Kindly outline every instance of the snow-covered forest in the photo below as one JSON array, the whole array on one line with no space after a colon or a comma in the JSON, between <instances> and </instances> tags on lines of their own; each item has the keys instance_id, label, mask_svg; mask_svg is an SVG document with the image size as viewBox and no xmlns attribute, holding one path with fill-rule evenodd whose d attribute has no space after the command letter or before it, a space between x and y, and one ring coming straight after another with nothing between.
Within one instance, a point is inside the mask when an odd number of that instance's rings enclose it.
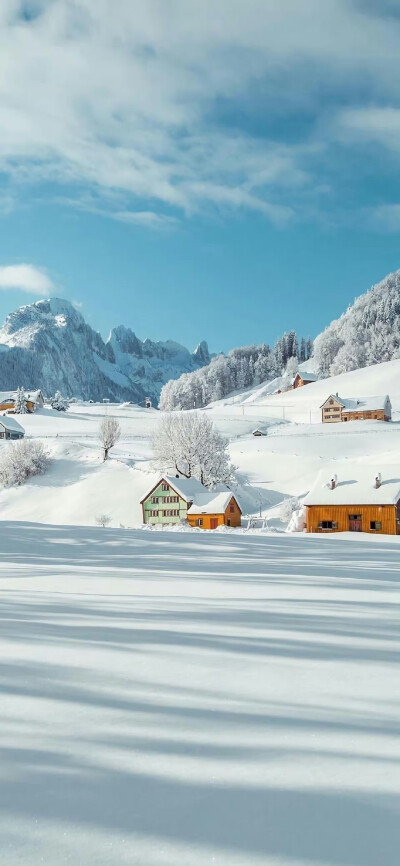
<instances>
[{"instance_id":1,"label":"snow-covered forest","mask_svg":"<svg viewBox=\"0 0 400 866\"><path fill-rule=\"evenodd\" d=\"M164 410L200 408L215 400L221 399L232 391L253 386L281 375L283 371L289 367L293 373L297 370L298 363L305 361L311 356L313 347L311 339L302 338L299 342L295 331L290 331L277 340L273 349L265 344L248 346L231 350L227 355L218 355L211 360L210 364L192 373L184 374L177 379L169 381L162 389L160 400L160 408Z\"/></svg>"},{"instance_id":2,"label":"snow-covered forest","mask_svg":"<svg viewBox=\"0 0 400 866\"><path fill-rule=\"evenodd\" d=\"M355 301L341 317L333 322L315 339L314 354L316 369L322 378L339 374L400 357L400 270L389 275L367 293L359 297Z\"/></svg>"}]
</instances>

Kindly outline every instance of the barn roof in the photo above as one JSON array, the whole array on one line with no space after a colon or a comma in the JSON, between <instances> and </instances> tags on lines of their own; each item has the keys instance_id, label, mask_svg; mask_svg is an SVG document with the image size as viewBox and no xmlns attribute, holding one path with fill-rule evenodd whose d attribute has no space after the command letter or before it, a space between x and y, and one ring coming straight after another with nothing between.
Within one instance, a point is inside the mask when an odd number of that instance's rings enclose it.
<instances>
[{"instance_id":1,"label":"barn roof","mask_svg":"<svg viewBox=\"0 0 400 866\"><path fill-rule=\"evenodd\" d=\"M384 410L390 401L389 396L387 395L360 397L352 398L354 397L345 398L341 397L337 394L330 394L321 407L322 409L331 397L337 401L343 407L344 411L373 411Z\"/></svg>"},{"instance_id":2,"label":"barn roof","mask_svg":"<svg viewBox=\"0 0 400 866\"><path fill-rule=\"evenodd\" d=\"M201 492L196 495L191 506L188 510L188 514L220 514L224 513L232 498L233 497L241 511L239 502L230 489L222 485L218 485L214 490L209 490L203 487Z\"/></svg>"},{"instance_id":3,"label":"barn roof","mask_svg":"<svg viewBox=\"0 0 400 866\"><path fill-rule=\"evenodd\" d=\"M302 379L310 382L317 381L318 381L318 377L316 374L312 373L308 373L304 371L300 370L299 370L296 376L299 375Z\"/></svg>"},{"instance_id":4,"label":"barn roof","mask_svg":"<svg viewBox=\"0 0 400 866\"><path fill-rule=\"evenodd\" d=\"M400 464L384 466L351 464L347 461L344 465L336 462L329 473L329 469L321 470L314 485L303 501L306 506L317 505L388 505L397 503L400 498ZM375 488L375 479L381 472L381 486ZM337 476L335 489L331 489L331 478Z\"/></svg>"},{"instance_id":5,"label":"barn roof","mask_svg":"<svg viewBox=\"0 0 400 866\"><path fill-rule=\"evenodd\" d=\"M10 431L21 433L25 433L24 429L14 418L7 415L2 415L0 418L0 425L6 429Z\"/></svg>"},{"instance_id":6,"label":"barn roof","mask_svg":"<svg viewBox=\"0 0 400 866\"><path fill-rule=\"evenodd\" d=\"M195 478L187 478L162 475L159 479L151 488L142 499L141 502L145 501L152 492L164 481L170 485L181 497L185 502L192 502L195 496L198 495L205 490L204 486Z\"/></svg>"}]
</instances>

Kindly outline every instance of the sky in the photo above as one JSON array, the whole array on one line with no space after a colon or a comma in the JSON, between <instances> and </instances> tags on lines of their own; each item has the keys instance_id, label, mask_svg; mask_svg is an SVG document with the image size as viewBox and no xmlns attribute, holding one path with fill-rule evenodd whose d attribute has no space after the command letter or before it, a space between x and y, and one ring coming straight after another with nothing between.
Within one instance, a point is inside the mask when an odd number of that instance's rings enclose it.
<instances>
[{"instance_id":1,"label":"sky","mask_svg":"<svg viewBox=\"0 0 400 866\"><path fill-rule=\"evenodd\" d=\"M19 306L49 296L64 297L76 304L89 323L106 337L111 327L124 323L142 338L178 340L191 348L205 338L213 351L226 351L235 346L274 341L284 330L314 336L361 294L400 265L400 10L397 0L204 0L9 0L1 0L0 11L0 319Z\"/></svg>"}]
</instances>

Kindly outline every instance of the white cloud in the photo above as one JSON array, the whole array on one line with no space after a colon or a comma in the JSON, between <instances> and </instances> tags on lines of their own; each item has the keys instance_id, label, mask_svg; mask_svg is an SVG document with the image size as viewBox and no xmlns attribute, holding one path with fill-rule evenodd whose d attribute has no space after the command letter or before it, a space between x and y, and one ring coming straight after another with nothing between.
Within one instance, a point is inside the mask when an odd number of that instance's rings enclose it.
<instances>
[{"instance_id":1,"label":"white cloud","mask_svg":"<svg viewBox=\"0 0 400 866\"><path fill-rule=\"evenodd\" d=\"M178 221L175 217L163 214L159 214L152 211L115 211L106 214L119 221L155 229L162 229L175 226Z\"/></svg>"},{"instance_id":2,"label":"white cloud","mask_svg":"<svg viewBox=\"0 0 400 866\"><path fill-rule=\"evenodd\" d=\"M371 224L375 227L385 231L396 233L400 233L400 204L395 203L378 206L370 210L369 215Z\"/></svg>"},{"instance_id":3,"label":"white cloud","mask_svg":"<svg viewBox=\"0 0 400 866\"><path fill-rule=\"evenodd\" d=\"M0 266L0 290L17 289L29 293L43 295L41 294L50 293L53 289L53 283L44 271L30 264L20 264L16 265Z\"/></svg>"},{"instance_id":4,"label":"white cloud","mask_svg":"<svg viewBox=\"0 0 400 866\"><path fill-rule=\"evenodd\" d=\"M18 187L35 179L75 183L100 195L121 194L127 199L115 213L133 212L128 221L153 228L169 222L164 210L189 214L208 207L255 209L280 223L299 207L298 196L327 180L314 163L314 148L336 140L339 126L350 145L363 119L352 112L364 90L378 106L389 106L398 98L400 20L390 16L390 8L360 0L228 0L218 0L218 15L213 0L134 0L57 0L33 3L35 14L30 22L21 16L21 0L8 0L0 6L0 169L18 180ZM297 139L279 128L281 118L309 116L308 131ZM326 114L337 119L336 128L319 122ZM348 113L340 111L345 97Z\"/></svg>"}]
</instances>

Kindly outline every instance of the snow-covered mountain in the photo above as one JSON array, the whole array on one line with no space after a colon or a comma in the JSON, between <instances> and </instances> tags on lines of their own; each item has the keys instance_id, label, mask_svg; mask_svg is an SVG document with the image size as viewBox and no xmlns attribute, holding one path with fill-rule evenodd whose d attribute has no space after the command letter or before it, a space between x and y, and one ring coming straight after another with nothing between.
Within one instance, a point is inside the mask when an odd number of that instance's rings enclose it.
<instances>
[{"instance_id":1,"label":"snow-covered mountain","mask_svg":"<svg viewBox=\"0 0 400 866\"><path fill-rule=\"evenodd\" d=\"M122 325L113 329L106 341L86 323L81 313L66 300L54 298L24 306L9 315L0 331L0 389L23 387L39 387L48 395L59 389L64 395L96 400L101 399L143 401L147 395L157 402L163 383L197 369L210 360L206 343L202 342L192 355L184 346L172 341L156 342L139 340L132 330Z\"/></svg>"}]
</instances>

